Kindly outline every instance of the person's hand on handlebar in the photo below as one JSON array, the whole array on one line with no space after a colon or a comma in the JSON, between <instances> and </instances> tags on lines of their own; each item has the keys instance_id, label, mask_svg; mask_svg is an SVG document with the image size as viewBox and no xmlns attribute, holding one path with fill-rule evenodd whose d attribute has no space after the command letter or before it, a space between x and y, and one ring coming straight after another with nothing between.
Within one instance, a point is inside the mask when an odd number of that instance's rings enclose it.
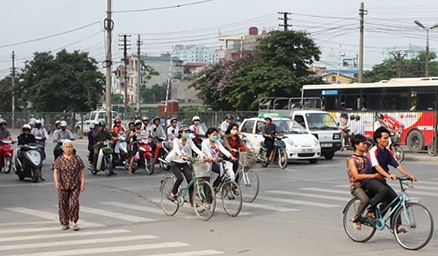
<instances>
[{"instance_id":1,"label":"person's hand on handlebar","mask_svg":"<svg viewBox=\"0 0 438 256\"><path fill-rule=\"evenodd\" d=\"M413 181L418 181L416 177L413 175L405 175L408 177Z\"/></svg>"},{"instance_id":2,"label":"person's hand on handlebar","mask_svg":"<svg viewBox=\"0 0 438 256\"><path fill-rule=\"evenodd\" d=\"M397 175L393 174L391 174L386 178L389 178L391 180L397 180Z\"/></svg>"},{"instance_id":3,"label":"person's hand on handlebar","mask_svg":"<svg viewBox=\"0 0 438 256\"><path fill-rule=\"evenodd\" d=\"M233 156L231 156L231 161L236 162L234 161L238 161L236 160L238 159Z\"/></svg>"}]
</instances>

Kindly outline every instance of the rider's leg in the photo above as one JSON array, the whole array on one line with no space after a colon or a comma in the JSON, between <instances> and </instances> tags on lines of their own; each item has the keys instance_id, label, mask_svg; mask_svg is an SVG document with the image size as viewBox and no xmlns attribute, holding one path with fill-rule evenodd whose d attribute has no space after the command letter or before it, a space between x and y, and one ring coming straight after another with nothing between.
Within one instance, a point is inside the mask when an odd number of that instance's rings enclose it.
<instances>
[{"instance_id":1,"label":"rider's leg","mask_svg":"<svg viewBox=\"0 0 438 256\"><path fill-rule=\"evenodd\" d=\"M191 169L189 165L188 164L184 164L183 166L183 170L182 171L186 179L187 183L191 183L189 182L193 179ZM191 205L193 202L192 196L194 187L193 185L189 187L189 201Z\"/></svg>"},{"instance_id":2,"label":"rider's leg","mask_svg":"<svg viewBox=\"0 0 438 256\"><path fill-rule=\"evenodd\" d=\"M359 199L360 203L358 206L356 214L353 220L353 222L358 222L367 207L369 203L369 198L362 187L358 186L351 192L355 197Z\"/></svg>"},{"instance_id":3,"label":"rider's leg","mask_svg":"<svg viewBox=\"0 0 438 256\"><path fill-rule=\"evenodd\" d=\"M265 145L267 149L266 155L266 159L270 160L270 156L272 151L273 151L274 147L274 140L269 139L265 139Z\"/></svg>"},{"instance_id":4,"label":"rider's leg","mask_svg":"<svg viewBox=\"0 0 438 256\"><path fill-rule=\"evenodd\" d=\"M219 164L217 163L213 163L212 168L213 172L217 173L218 175L214 182L213 181L213 186L214 188L218 187L219 183L220 185L221 177L221 170L220 170L221 168Z\"/></svg>"},{"instance_id":5,"label":"rider's leg","mask_svg":"<svg viewBox=\"0 0 438 256\"><path fill-rule=\"evenodd\" d=\"M370 193L370 196L374 198L372 203L369 208L370 213L371 212L375 212L377 205L383 201L385 201L387 197L387 193L388 189L387 188L381 181L374 179L372 179L364 185L365 189Z\"/></svg>"},{"instance_id":6,"label":"rider's leg","mask_svg":"<svg viewBox=\"0 0 438 256\"><path fill-rule=\"evenodd\" d=\"M180 168L180 165L181 164L172 162L171 166L171 170L174 175L175 175L176 179L176 180L172 189L172 194L175 195L177 194L179 186L180 186L183 181L184 178Z\"/></svg>"},{"instance_id":7,"label":"rider's leg","mask_svg":"<svg viewBox=\"0 0 438 256\"><path fill-rule=\"evenodd\" d=\"M96 167L97 159L98 159L99 147L93 147L93 165L94 169Z\"/></svg>"}]
</instances>

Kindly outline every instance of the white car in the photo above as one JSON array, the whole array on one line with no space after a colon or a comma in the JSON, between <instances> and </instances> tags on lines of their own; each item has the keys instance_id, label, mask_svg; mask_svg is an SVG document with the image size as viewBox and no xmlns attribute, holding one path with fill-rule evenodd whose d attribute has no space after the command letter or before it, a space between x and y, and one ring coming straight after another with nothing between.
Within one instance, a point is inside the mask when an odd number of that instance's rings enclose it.
<instances>
[{"instance_id":1,"label":"white car","mask_svg":"<svg viewBox=\"0 0 438 256\"><path fill-rule=\"evenodd\" d=\"M292 119L288 118L284 118L280 115L269 113L273 120L273 123L279 127L287 138L283 139L286 145L288 160L307 160L311 163L317 163L319 158L321 155L321 148L318 139L310 133L298 123ZM240 132L246 136L246 142L248 147L252 148L255 152L259 152L260 144L265 139L262 135L262 129L265 124L264 114L262 114L257 117L245 119L239 127Z\"/></svg>"},{"instance_id":2,"label":"white car","mask_svg":"<svg viewBox=\"0 0 438 256\"><path fill-rule=\"evenodd\" d=\"M75 123L74 131L77 137L77 138L81 138L87 134L90 128L90 123L93 122L106 121L106 110L102 109L92 111L86 114L83 119L84 123L82 126L82 121L79 121ZM112 115L112 121L110 125L107 127L111 128L113 124L113 120L117 117L118 117L118 113L114 111L111 111Z\"/></svg>"}]
</instances>

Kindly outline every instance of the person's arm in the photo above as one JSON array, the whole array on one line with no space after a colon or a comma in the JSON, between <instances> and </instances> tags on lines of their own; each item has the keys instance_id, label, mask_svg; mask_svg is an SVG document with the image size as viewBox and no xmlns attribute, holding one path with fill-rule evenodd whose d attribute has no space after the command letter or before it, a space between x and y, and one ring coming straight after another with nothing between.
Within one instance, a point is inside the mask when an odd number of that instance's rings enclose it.
<instances>
[{"instance_id":1,"label":"person's arm","mask_svg":"<svg viewBox=\"0 0 438 256\"><path fill-rule=\"evenodd\" d=\"M69 138L71 139L69 140L73 140L71 141L75 140L75 138L73 134L70 130L67 130Z\"/></svg>"},{"instance_id":2,"label":"person's arm","mask_svg":"<svg viewBox=\"0 0 438 256\"><path fill-rule=\"evenodd\" d=\"M229 142L229 135L225 135L223 139L224 143L224 146L228 151L232 151L232 148Z\"/></svg>"},{"instance_id":3,"label":"person's arm","mask_svg":"<svg viewBox=\"0 0 438 256\"><path fill-rule=\"evenodd\" d=\"M349 169L353 177L356 181L359 181L364 180L370 178L377 178L381 175L379 173L371 174L359 174L354 160L353 159L349 159L347 163Z\"/></svg>"},{"instance_id":4,"label":"person's arm","mask_svg":"<svg viewBox=\"0 0 438 256\"><path fill-rule=\"evenodd\" d=\"M85 189L85 171L83 167L80 172L81 172L81 181L80 190L82 193Z\"/></svg>"},{"instance_id":5,"label":"person's arm","mask_svg":"<svg viewBox=\"0 0 438 256\"><path fill-rule=\"evenodd\" d=\"M182 155L182 153L180 149L179 144L180 139L174 139L173 142L173 150L175 150L177 156L181 157Z\"/></svg>"},{"instance_id":6,"label":"person's arm","mask_svg":"<svg viewBox=\"0 0 438 256\"><path fill-rule=\"evenodd\" d=\"M272 136L269 134L267 134L267 125L264 125L262 128L262 136L265 138L269 138Z\"/></svg>"},{"instance_id":7,"label":"person's arm","mask_svg":"<svg viewBox=\"0 0 438 256\"><path fill-rule=\"evenodd\" d=\"M231 158L233 161L237 159L236 158L232 156L232 155L221 143L217 142L216 143L216 144L220 152L229 158Z\"/></svg>"},{"instance_id":8,"label":"person's arm","mask_svg":"<svg viewBox=\"0 0 438 256\"><path fill-rule=\"evenodd\" d=\"M413 181L417 181L417 178L413 175L412 175L408 172L407 172L405 168L400 164L396 169L401 173L406 176L407 176L413 180Z\"/></svg>"},{"instance_id":9,"label":"person's arm","mask_svg":"<svg viewBox=\"0 0 438 256\"><path fill-rule=\"evenodd\" d=\"M18 143L17 143L20 148L24 146L25 143L21 135L17 137Z\"/></svg>"},{"instance_id":10,"label":"person's arm","mask_svg":"<svg viewBox=\"0 0 438 256\"><path fill-rule=\"evenodd\" d=\"M283 137L281 136L285 136L284 135L283 131L278 127L280 126L276 126L274 123L275 127L275 131L277 135L278 136Z\"/></svg>"},{"instance_id":11,"label":"person's arm","mask_svg":"<svg viewBox=\"0 0 438 256\"><path fill-rule=\"evenodd\" d=\"M44 127L43 129L43 135L46 139L47 141L49 139L49 135L46 129Z\"/></svg>"},{"instance_id":12,"label":"person's arm","mask_svg":"<svg viewBox=\"0 0 438 256\"><path fill-rule=\"evenodd\" d=\"M54 183L56 189L59 189L59 184L60 186L59 182L60 182L58 179L59 171L56 167L53 171L53 175Z\"/></svg>"},{"instance_id":13,"label":"person's arm","mask_svg":"<svg viewBox=\"0 0 438 256\"><path fill-rule=\"evenodd\" d=\"M196 144L192 142L194 141L188 140L188 143L190 143L190 146L193 151L198 155L198 157L204 158L205 156L205 154L195 145Z\"/></svg>"},{"instance_id":14,"label":"person's arm","mask_svg":"<svg viewBox=\"0 0 438 256\"><path fill-rule=\"evenodd\" d=\"M201 150L202 148L202 151L206 156L211 157L212 157L212 155L210 149L211 146L209 141L207 140L209 139L207 139L203 141L201 145L202 145Z\"/></svg>"},{"instance_id":15,"label":"person's arm","mask_svg":"<svg viewBox=\"0 0 438 256\"><path fill-rule=\"evenodd\" d=\"M58 130L55 130L53 134L53 142L55 142L55 144L58 140Z\"/></svg>"}]
</instances>

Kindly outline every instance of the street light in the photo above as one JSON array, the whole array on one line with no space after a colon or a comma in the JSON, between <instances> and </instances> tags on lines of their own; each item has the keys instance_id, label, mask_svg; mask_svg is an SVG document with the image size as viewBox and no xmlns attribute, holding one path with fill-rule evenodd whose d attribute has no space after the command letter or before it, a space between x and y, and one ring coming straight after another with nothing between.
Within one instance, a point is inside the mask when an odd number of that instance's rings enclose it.
<instances>
[{"instance_id":1,"label":"street light","mask_svg":"<svg viewBox=\"0 0 438 256\"><path fill-rule=\"evenodd\" d=\"M428 77L429 75L429 30L433 29L438 27L438 23L431 27L425 27L420 21L416 20L413 22L420 27L426 30L427 37L426 38L426 51L425 76Z\"/></svg>"}]
</instances>

